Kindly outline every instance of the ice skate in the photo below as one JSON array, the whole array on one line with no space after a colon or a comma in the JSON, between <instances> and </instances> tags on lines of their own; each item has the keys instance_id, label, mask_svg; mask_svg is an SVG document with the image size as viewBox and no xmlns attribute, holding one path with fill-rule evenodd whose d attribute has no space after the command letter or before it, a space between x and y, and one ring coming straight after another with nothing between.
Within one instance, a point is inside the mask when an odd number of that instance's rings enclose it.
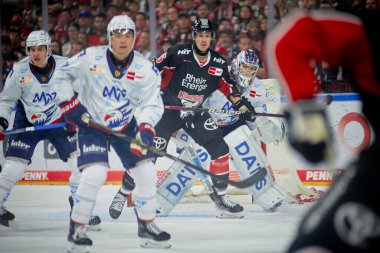
<instances>
[{"instance_id":1,"label":"ice skate","mask_svg":"<svg viewBox=\"0 0 380 253\"><path fill-rule=\"evenodd\" d=\"M91 215L89 222L88 221L87 227L88 231L100 231L101 229L101 220L99 216L95 215ZM73 199L71 195L69 198L70 208L71 206L70 216L73 206Z\"/></svg>"},{"instance_id":2,"label":"ice skate","mask_svg":"<svg viewBox=\"0 0 380 253\"><path fill-rule=\"evenodd\" d=\"M5 206L1 206L3 207L0 207L0 224L7 227L15 229L16 227L17 229L17 225L14 219L15 219L15 215L7 210Z\"/></svg>"},{"instance_id":3,"label":"ice skate","mask_svg":"<svg viewBox=\"0 0 380 253\"><path fill-rule=\"evenodd\" d=\"M87 236L86 231L87 225L83 224L78 224L71 221L70 226L68 238L69 243L68 252L71 253L88 253L89 251L90 246L92 246L92 240Z\"/></svg>"},{"instance_id":4,"label":"ice skate","mask_svg":"<svg viewBox=\"0 0 380 253\"><path fill-rule=\"evenodd\" d=\"M141 240L140 242L140 246L146 248L170 248L171 246L169 242L169 241L171 237L167 232L163 231L162 232L154 221L144 221L139 219L136 209L134 209L134 211L137 217L138 225L138 235Z\"/></svg>"},{"instance_id":5,"label":"ice skate","mask_svg":"<svg viewBox=\"0 0 380 253\"><path fill-rule=\"evenodd\" d=\"M243 213L241 212L245 209L240 205L231 201L228 195L224 194L220 195L215 191L215 205L218 212L217 217L216 215L217 218L230 219L239 219L244 217Z\"/></svg>"},{"instance_id":6,"label":"ice skate","mask_svg":"<svg viewBox=\"0 0 380 253\"><path fill-rule=\"evenodd\" d=\"M121 214L126 201L127 201L128 197L128 194L124 194L119 190L116 194L113 200L109 209L109 213L112 218L114 219L118 219Z\"/></svg>"}]
</instances>

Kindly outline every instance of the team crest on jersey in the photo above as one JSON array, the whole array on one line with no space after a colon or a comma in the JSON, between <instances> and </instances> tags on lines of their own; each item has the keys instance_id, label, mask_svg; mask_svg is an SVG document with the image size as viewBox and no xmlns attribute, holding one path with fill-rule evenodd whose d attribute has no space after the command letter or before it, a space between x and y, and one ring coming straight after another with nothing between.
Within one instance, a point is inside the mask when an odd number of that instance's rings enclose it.
<instances>
[{"instance_id":1,"label":"team crest on jersey","mask_svg":"<svg viewBox=\"0 0 380 253\"><path fill-rule=\"evenodd\" d=\"M33 82L33 78L32 75L26 75L28 76L23 76L19 79L19 83L22 84L24 84L25 85Z\"/></svg>"},{"instance_id":2,"label":"team crest on jersey","mask_svg":"<svg viewBox=\"0 0 380 253\"><path fill-rule=\"evenodd\" d=\"M103 122L108 126L120 123L122 121L123 117L122 112L117 110L113 110L108 112L107 113L104 117Z\"/></svg>"},{"instance_id":3,"label":"team crest on jersey","mask_svg":"<svg viewBox=\"0 0 380 253\"><path fill-rule=\"evenodd\" d=\"M144 78L144 75L140 73L132 72L127 72L126 77L129 80L137 81L138 82L142 82Z\"/></svg>"},{"instance_id":4,"label":"team crest on jersey","mask_svg":"<svg viewBox=\"0 0 380 253\"><path fill-rule=\"evenodd\" d=\"M89 68L91 73L96 74L105 74L106 72L106 66L102 65L91 64Z\"/></svg>"},{"instance_id":5,"label":"team crest on jersey","mask_svg":"<svg viewBox=\"0 0 380 253\"><path fill-rule=\"evenodd\" d=\"M218 68L214 67L209 67L208 72L210 75L221 76L223 72L223 69Z\"/></svg>"},{"instance_id":6,"label":"team crest on jersey","mask_svg":"<svg viewBox=\"0 0 380 253\"><path fill-rule=\"evenodd\" d=\"M41 76L41 82L45 83L47 79L46 76Z\"/></svg>"},{"instance_id":7,"label":"team crest on jersey","mask_svg":"<svg viewBox=\"0 0 380 253\"><path fill-rule=\"evenodd\" d=\"M156 59L156 63L160 63L166 58L167 54L166 51L165 53L160 56L160 57Z\"/></svg>"},{"instance_id":8,"label":"team crest on jersey","mask_svg":"<svg viewBox=\"0 0 380 253\"><path fill-rule=\"evenodd\" d=\"M118 78L120 76L121 72L119 70L115 70L114 75L114 76Z\"/></svg>"},{"instance_id":9,"label":"team crest on jersey","mask_svg":"<svg viewBox=\"0 0 380 253\"><path fill-rule=\"evenodd\" d=\"M38 112L31 115L31 122L35 125L41 125L47 121L47 115L45 113L41 112Z\"/></svg>"}]
</instances>

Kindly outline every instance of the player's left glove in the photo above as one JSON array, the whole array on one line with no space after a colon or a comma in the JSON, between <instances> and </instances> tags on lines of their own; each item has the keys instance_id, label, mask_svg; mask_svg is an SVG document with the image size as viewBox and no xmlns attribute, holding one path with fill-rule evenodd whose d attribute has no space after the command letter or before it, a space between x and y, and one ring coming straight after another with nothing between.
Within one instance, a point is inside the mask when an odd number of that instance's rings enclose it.
<instances>
[{"instance_id":1,"label":"player's left glove","mask_svg":"<svg viewBox=\"0 0 380 253\"><path fill-rule=\"evenodd\" d=\"M310 163L317 163L322 161L331 162L334 154L332 146L332 135L329 129L329 123L325 112L323 106L313 99L308 99L289 106L285 111L286 118L288 123L289 133L289 142L292 147L306 158Z\"/></svg>"},{"instance_id":2,"label":"player's left glove","mask_svg":"<svg viewBox=\"0 0 380 253\"><path fill-rule=\"evenodd\" d=\"M155 136L155 129L151 125L146 123L142 123L139 127L135 137L135 139L144 144L148 146L153 146L153 139ZM140 157L147 154L148 150L149 149L144 148L137 144L132 143L130 147L130 151L137 156Z\"/></svg>"},{"instance_id":3,"label":"player's left glove","mask_svg":"<svg viewBox=\"0 0 380 253\"><path fill-rule=\"evenodd\" d=\"M253 122L256 120L256 113L254 108L250 102L249 103L248 99L243 96L240 100L233 104L233 108L238 111L241 111L240 117L245 120Z\"/></svg>"}]
</instances>

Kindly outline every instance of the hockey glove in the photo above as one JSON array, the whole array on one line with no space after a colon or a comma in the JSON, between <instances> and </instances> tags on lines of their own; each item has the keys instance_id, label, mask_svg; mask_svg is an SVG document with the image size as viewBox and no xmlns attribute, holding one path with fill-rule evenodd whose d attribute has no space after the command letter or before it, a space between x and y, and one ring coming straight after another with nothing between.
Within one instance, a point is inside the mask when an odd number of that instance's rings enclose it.
<instances>
[{"instance_id":1,"label":"hockey glove","mask_svg":"<svg viewBox=\"0 0 380 253\"><path fill-rule=\"evenodd\" d=\"M185 124L187 128L194 128L195 112L191 111L180 111L180 116L185 123Z\"/></svg>"},{"instance_id":2,"label":"hockey glove","mask_svg":"<svg viewBox=\"0 0 380 253\"><path fill-rule=\"evenodd\" d=\"M76 125L79 127L88 127L88 126L81 118L83 114L88 114L89 116L87 109L80 103L78 99L74 96L70 101L66 102L60 104L60 108L62 109L65 121L69 123L70 124Z\"/></svg>"},{"instance_id":3,"label":"hockey glove","mask_svg":"<svg viewBox=\"0 0 380 253\"><path fill-rule=\"evenodd\" d=\"M141 143L148 146L153 146L153 139L155 136L155 131L153 127L149 124L145 123L142 123L139 127L135 138ZM133 143L131 143L130 150L132 153L139 157L140 157L147 154L148 150L149 149L144 148L137 144Z\"/></svg>"},{"instance_id":4,"label":"hockey glove","mask_svg":"<svg viewBox=\"0 0 380 253\"><path fill-rule=\"evenodd\" d=\"M329 127L329 123L323 107L314 99L300 101L296 104L289 106L285 112L289 130L289 144L307 160L312 163L318 163L322 161L331 162L334 154L332 146L332 136Z\"/></svg>"},{"instance_id":5,"label":"hockey glove","mask_svg":"<svg viewBox=\"0 0 380 253\"><path fill-rule=\"evenodd\" d=\"M253 122L256 120L256 113L254 108L247 98L243 97L241 97L241 99L235 103L233 104L233 108L237 111L241 111L240 117L245 120Z\"/></svg>"},{"instance_id":6,"label":"hockey glove","mask_svg":"<svg viewBox=\"0 0 380 253\"><path fill-rule=\"evenodd\" d=\"M4 132L7 128L8 128L9 124L7 120L8 119L6 119L2 117L0 117L0 133Z\"/></svg>"}]
</instances>

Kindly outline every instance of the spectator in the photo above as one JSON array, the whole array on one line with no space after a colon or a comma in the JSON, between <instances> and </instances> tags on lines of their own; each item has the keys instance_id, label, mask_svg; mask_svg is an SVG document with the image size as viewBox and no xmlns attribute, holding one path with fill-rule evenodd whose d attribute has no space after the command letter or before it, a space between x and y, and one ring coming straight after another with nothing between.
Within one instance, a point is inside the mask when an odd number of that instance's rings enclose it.
<instances>
[{"instance_id":1,"label":"spectator","mask_svg":"<svg viewBox=\"0 0 380 253\"><path fill-rule=\"evenodd\" d=\"M56 27L54 29L56 39L61 43L65 43L68 40L67 35L67 31L70 21L71 18L70 13L68 9L65 9L60 12L58 19L58 23Z\"/></svg>"},{"instance_id":2,"label":"spectator","mask_svg":"<svg viewBox=\"0 0 380 253\"><path fill-rule=\"evenodd\" d=\"M143 56L149 59L151 57L150 46L150 35L149 31L145 30L140 33L140 38L136 46L136 51L140 52Z\"/></svg>"},{"instance_id":3,"label":"spectator","mask_svg":"<svg viewBox=\"0 0 380 253\"><path fill-rule=\"evenodd\" d=\"M2 65L2 84L5 84L5 81L8 74L12 68L14 63L20 60L21 59L20 55L16 52L12 51L11 42L11 38L7 35L3 35L1 36L2 50L2 56L3 60ZM1 86L0 89L1 91Z\"/></svg>"},{"instance_id":4,"label":"spectator","mask_svg":"<svg viewBox=\"0 0 380 253\"><path fill-rule=\"evenodd\" d=\"M210 17L210 13L211 13L208 3L204 2L201 2L198 6L196 10L196 13L199 18L209 19Z\"/></svg>"},{"instance_id":5,"label":"spectator","mask_svg":"<svg viewBox=\"0 0 380 253\"><path fill-rule=\"evenodd\" d=\"M111 5L108 6L106 12L106 23L108 24L113 17L117 15L118 15L118 10L116 6L111 4Z\"/></svg>"},{"instance_id":6,"label":"spectator","mask_svg":"<svg viewBox=\"0 0 380 253\"><path fill-rule=\"evenodd\" d=\"M262 18L266 18L267 16L265 12L265 7L267 6L266 4L266 0L257 0L256 5L255 3L253 11L253 15L257 20L261 20Z\"/></svg>"},{"instance_id":7,"label":"spectator","mask_svg":"<svg viewBox=\"0 0 380 253\"><path fill-rule=\"evenodd\" d=\"M133 19L135 19L135 17L140 11L140 2L135 0L131 0L133 1L129 1L127 6L130 12L128 15Z\"/></svg>"},{"instance_id":8,"label":"spectator","mask_svg":"<svg viewBox=\"0 0 380 253\"><path fill-rule=\"evenodd\" d=\"M378 4L377 0L366 0L366 4L365 9L368 10L377 10L378 8Z\"/></svg>"},{"instance_id":9,"label":"spectator","mask_svg":"<svg viewBox=\"0 0 380 253\"><path fill-rule=\"evenodd\" d=\"M106 18L105 14L101 13L100 13L96 15L94 21L95 33L93 34L88 35L88 42L89 46L98 46L102 44L101 41L101 37L106 36L106 31L107 27Z\"/></svg>"},{"instance_id":10,"label":"spectator","mask_svg":"<svg viewBox=\"0 0 380 253\"><path fill-rule=\"evenodd\" d=\"M62 47L62 55L67 57L68 56L70 55L71 49L73 44L78 40L79 30L79 25L76 23L72 23L69 25L68 32L68 42L64 43Z\"/></svg>"},{"instance_id":11,"label":"spectator","mask_svg":"<svg viewBox=\"0 0 380 253\"><path fill-rule=\"evenodd\" d=\"M234 27L231 21L232 20L224 19L226 18L222 18L219 22L218 31L225 30L232 30L230 31L234 30Z\"/></svg>"},{"instance_id":12,"label":"spectator","mask_svg":"<svg viewBox=\"0 0 380 253\"><path fill-rule=\"evenodd\" d=\"M90 4L91 6L91 12L93 16L97 16L99 14L105 14L106 10L104 6L104 0L91 0Z\"/></svg>"},{"instance_id":13,"label":"spectator","mask_svg":"<svg viewBox=\"0 0 380 253\"><path fill-rule=\"evenodd\" d=\"M233 57L233 32L230 30L222 30L218 32L216 40L215 51L219 52L220 53L225 54L226 57L225 57L228 62L228 64L232 61ZM223 52L225 51L221 48L224 48L226 52Z\"/></svg>"},{"instance_id":14,"label":"spectator","mask_svg":"<svg viewBox=\"0 0 380 253\"><path fill-rule=\"evenodd\" d=\"M80 41L75 41L72 45L71 50L69 56L70 57L71 57L79 53L80 52L84 49L86 48L84 47L83 43L79 42Z\"/></svg>"},{"instance_id":15,"label":"spectator","mask_svg":"<svg viewBox=\"0 0 380 253\"><path fill-rule=\"evenodd\" d=\"M158 55L162 55L163 53L167 52L170 47L174 45L175 45L174 41L173 41L170 39L167 38L163 40L161 44L161 49L159 53L158 54Z\"/></svg>"},{"instance_id":16,"label":"spectator","mask_svg":"<svg viewBox=\"0 0 380 253\"><path fill-rule=\"evenodd\" d=\"M237 10L239 6L238 4L232 1L228 0L220 0L220 4L214 11L215 19L214 17L214 22L217 22L223 18L227 19L232 21L232 18L234 15L235 10Z\"/></svg>"},{"instance_id":17,"label":"spectator","mask_svg":"<svg viewBox=\"0 0 380 253\"><path fill-rule=\"evenodd\" d=\"M89 12L91 13L91 9L90 0L79 0L78 2L78 6L79 12L80 12L84 11Z\"/></svg>"},{"instance_id":18,"label":"spectator","mask_svg":"<svg viewBox=\"0 0 380 253\"><path fill-rule=\"evenodd\" d=\"M191 22L192 24L190 17L187 13L182 13L179 15L178 24L178 33L175 39L176 43L178 44L182 44L189 43L192 41L191 32Z\"/></svg>"},{"instance_id":19,"label":"spectator","mask_svg":"<svg viewBox=\"0 0 380 253\"><path fill-rule=\"evenodd\" d=\"M87 34L83 32L79 32L77 41L82 43L83 47L86 48L89 46L88 43L88 36Z\"/></svg>"},{"instance_id":20,"label":"spectator","mask_svg":"<svg viewBox=\"0 0 380 253\"><path fill-rule=\"evenodd\" d=\"M145 30L148 30L146 16L146 14L142 12L140 12L136 14L135 19L135 27L136 33L135 44L135 48L139 41L141 32Z\"/></svg>"},{"instance_id":21,"label":"spectator","mask_svg":"<svg viewBox=\"0 0 380 253\"><path fill-rule=\"evenodd\" d=\"M92 15L90 11L80 11L78 17L78 23L80 27L80 31L83 32L85 32L87 34L95 34L95 29L92 24Z\"/></svg>"},{"instance_id":22,"label":"spectator","mask_svg":"<svg viewBox=\"0 0 380 253\"><path fill-rule=\"evenodd\" d=\"M239 32L243 30L247 30L247 27L250 21L253 17L253 11L251 7L247 5L243 5L240 9L238 14L239 22L237 28L236 30L235 28L235 32Z\"/></svg>"},{"instance_id":23,"label":"spectator","mask_svg":"<svg viewBox=\"0 0 380 253\"><path fill-rule=\"evenodd\" d=\"M181 13L187 14L190 17L194 17L195 20L196 14L197 16L194 0L181 0ZM192 19L191 21L193 21Z\"/></svg>"},{"instance_id":24,"label":"spectator","mask_svg":"<svg viewBox=\"0 0 380 253\"><path fill-rule=\"evenodd\" d=\"M55 40L57 39L51 41L51 48L52 54L58 55L62 56L62 47L60 42L58 41L60 40Z\"/></svg>"}]
</instances>

